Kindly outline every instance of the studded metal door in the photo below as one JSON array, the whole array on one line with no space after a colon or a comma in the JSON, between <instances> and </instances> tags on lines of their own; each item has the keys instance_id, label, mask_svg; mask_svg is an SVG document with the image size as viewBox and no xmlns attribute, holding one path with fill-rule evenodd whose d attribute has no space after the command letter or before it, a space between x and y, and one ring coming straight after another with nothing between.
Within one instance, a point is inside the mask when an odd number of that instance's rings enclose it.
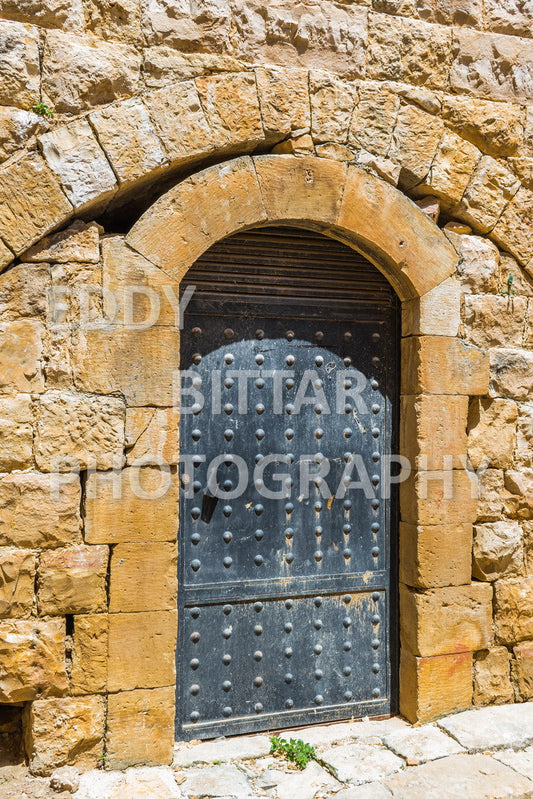
<instances>
[{"instance_id":1,"label":"studded metal door","mask_svg":"<svg viewBox=\"0 0 533 799\"><path fill-rule=\"evenodd\" d=\"M385 278L369 263L346 246L317 234L289 228L263 228L223 240L201 257L186 279L196 290L186 312L181 346L182 410L180 429L181 465L177 735L180 739L208 737L388 713L394 710L396 657L395 584L395 505L393 489L388 490L386 456L394 450L398 378L397 299Z\"/></svg>"}]
</instances>

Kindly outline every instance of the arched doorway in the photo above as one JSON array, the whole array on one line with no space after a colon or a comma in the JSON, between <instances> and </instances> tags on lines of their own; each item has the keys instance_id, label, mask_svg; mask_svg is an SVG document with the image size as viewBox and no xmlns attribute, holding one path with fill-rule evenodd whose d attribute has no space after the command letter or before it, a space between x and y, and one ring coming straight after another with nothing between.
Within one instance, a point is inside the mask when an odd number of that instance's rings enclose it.
<instances>
[{"instance_id":1,"label":"arched doorway","mask_svg":"<svg viewBox=\"0 0 533 799\"><path fill-rule=\"evenodd\" d=\"M181 474L176 737L200 738L387 713L397 709L396 545L396 500L387 482L389 454L397 452L397 405L399 385L399 302L389 283L377 269L351 248L317 233L286 227L264 227L229 237L207 250L190 270L181 285L197 287L186 311L181 348L182 390L180 432Z\"/></svg>"}]
</instances>

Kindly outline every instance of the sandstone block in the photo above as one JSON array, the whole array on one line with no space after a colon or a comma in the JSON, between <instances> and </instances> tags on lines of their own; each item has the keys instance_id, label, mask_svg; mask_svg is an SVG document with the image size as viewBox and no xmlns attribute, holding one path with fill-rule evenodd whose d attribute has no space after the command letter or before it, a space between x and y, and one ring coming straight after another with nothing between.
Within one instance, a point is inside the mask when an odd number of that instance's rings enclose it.
<instances>
[{"instance_id":1,"label":"sandstone block","mask_svg":"<svg viewBox=\"0 0 533 799\"><path fill-rule=\"evenodd\" d=\"M475 705L485 705L502 704L514 701L514 693L510 678L510 658L508 650L504 647L494 647L476 653L474 659L474 689L473 700Z\"/></svg>"},{"instance_id":2,"label":"sandstone block","mask_svg":"<svg viewBox=\"0 0 533 799\"><path fill-rule=\"evenodd\" d=\"M454 210L454 215L471 225L474 229L484 233L493 228L509 202L516 193L519 187L519 182L514 174L499 162L489 156L483 156L478 163L468 186L459 205Z\"/></svg>"},{"instance_id":3,"label":"sandstone block","mask_svg":"<svg viewBox=\"0 0 533 799\"><path fill-rule=\"evenodd\" d=\"M143 99L157 134L169 159L175 163L185 162L213 149L210 130L200 100L197 87L193 81L184 81L150 93ZM176 112L179 108L181 113Z\"/></svg>"},{"instance_id":4,"label":"sandstone block","mask_svg":"<svg viewBox=\"0 0 533 799\"><path fill-rule=\"evenodd\" d=\"M133 47L115 42L99 42L92 37L79 35L73 36L61 31L49 30L47 34L43 58L42 89L44 98L52 104L57 112L75 114L98 105L109 103L124 96L132 96L138 87L140 63L140 56Z\"/></svg>"},{"instance_id":5,"label":"sandstone block","mask_svg":"<svg viewBox=\"0 0 533 799\"><path fill-rule=\"evenodd\" d=\"M309 74L309 87L311 107L311 130L314 142L334 142L338 144L347 143L352 116L358 99L355 87L352 83L338 79L329 73L313 69Z\"/></svg>"},{"instance_id":6,"label":"sandstone block","mask_svg":"<svg viewBox=\"0 0 533 799\"><path fill-rule=\"evenodd\" d=\"M462 469L448 468L434 471L424 470L415 471L400 485L400 504L402 520L412 524L431 525L456 525L474 521L478 504L479 480L475 473Z\"/></svg>"},{"instance_id":7,"label":"sandstone block","mask_svg":"<svg viewBox=\"0 0 533 799\"><path fill-rule=\"evenodd\" d=\"M484 18L487 29L496 32L526 37L531 37L531 16L529 12L527 4L518 0L485 0L484 7Z\"/></svg>"},{"instance_id":8,"label":"sandstone block","mask_svg":"<svg viewBox=\"0 0 533 799\"><path fill-rule=\"evenodd\" d=\"M527 265L533 257L533 192L525 187L521 187L503 213L491 234L495 241L501 246L514 254L522 265Z\"/></svg>"},{"instance_id":9,"label":"sandstone block","mask_svg":"<svg viewBox=\"0 0 533 799\"><path fill-rule=\"evenodd\" d=\"M261 118L255 76L247 71L242 73L218 75L197 78L195 82L210 132L212 144L215 148L230 147L230 151L239 153L251 150L265 138Z\"/></svg>"},{"instance_id":10,"label":"sandstone block","mask_svg":"<svg viewBox=\"0 0 533 799\"><path fill-rule=\"evenodd\" d=\"M499 521L504 513L504 504L509 495L505 489L504 482L503 471L490 468L480 474L478 485L478 489L479 497L477 515L477 521Z\"/></svg>"},{"instance_id":11,"label":"sandstone block","mask_svg":"<svg viewBox=\"0 0 533 799\"><path fill-rule=\"evenodd\" d=\"M0 393L6 393L11 394L21 392L28 393L32 392L36 393L44 391L44 379L42 371L43 343L44 327L41 322L26 320L9 321L0 323Z\"/></svg>"},{"instance_id":12,"label":"sandstone block","mask_svg":"<svg viewBox=\"0 0 533 799\"><path fill-rule=\"evenodd\" d=\"M109 615L108 690L112 692L140 688L154 688L175 685L175 657L177 617L176 610L157 612L119 613Z\"/></svg>"},{"instance_id":13,"label":"sandstone block","mask_svg":"<svg viewBox=\"0 0 533 799\"><path fill-rule=\"evenodd\" d=\"M151 327L143 330L127 329L111 326L88 328L79 333L75 354L74 374L76 387L83 392L102 394L112 394L124 396L128 405L143 406L150 404L164 406L177 405L179 400L178 385L177 353L179 349L179 331L173 328Z\"/></svg>"},{"instance_id":14,"label":"sandstone block","mask_svg":"<svg viewBox=\"0 0 533 799\"><path fill-rule=\"evenodd\" d=\"M440 198L447 208L457 204L461 199L468 185L481 154L477 147L462 139L451 131L446 129L430 167L428 174L424 177L424 181L417 189L418 193L429 193Z\"/></svg>"},{"instance_id":15,"label":"sandstone block","mask_svg":"<svg viewBox=\"0 0 533 799\"><path fill-rule=\"evenodd\" d=\"M72 31L81 29L84 23L83 6L81 0L32 0L2 0L0 6L3 17L28 22L46 27L57 27Z\"/></svg>"},{"instance_id":16,"label":"sandstone block","mask_svg":"<svg viewBox=\"0 0 533 799\"><path fill-rule=\"evenodd\" d=\"M515 659L514 672L516 678L521 699L527 701L533 699L533 642L529 641L517 645L513 649Z\"/></svg>"},{"instance_id":17,"label":"sandstone block","mask_svg":"<svg viewBox=\"0 0 533 799\"><path fill-rule=\"evenodd\" d=\"M60 391L50 391L40 396L37 412L36 457L39 468L44 471L74 471L85 468L115 468L121 465L123 452L125 409L122 399L108 397L86 396L72 392Z\"/></svg>"},{"instance_id":18,"label":"sandstone block","mask_svg":"<svg viewBox=\"0 0 533 799\"><path fill-rule=\"evenodd\" d=\"M300 69L282 69L270 67L255 69L260 107L264 131L267 139L275 139L290 135L293 130L309 130L311 123L310 115L309 82L308 71Z\"/></svg>"},{"instance_id":19,"label":"sandstone block","mask_svg":"<svg viewBox=\"0 0 533 799\"><path fill-rule=\"evenodd\" d=\"M513 463L513 456L516 443L516 434L518 413L516 403L510 400L481 398L474 398L470 404L468 419L468 456L474 469L478 469L482 463L493 468L509 468Z\"/></svg>"},{"instance_id":20,"label":"sandstone block","mask_svg":"<svg viewBox=\"0 0 533 799\"><path fill-rule=\"evenodd\" d=\"M436 286L425 294L406 303L403 308L402 319L402 335L428 335L457 336L461 319L461 284L454 275Z\"/></svg>"},{"instance_id":21,"label":"sandstone block","mask_svg":"<svg viewBox=\"0 0 533 799\"><path fill-rule=\"evenodd\" d=\"M0 397L0 471L7 471L27 468L32 465L33 455L33 416L31 400L29 395L19 395L15 397Z\"/></svg>"},{"instance_id":22,"label":"sandstone block","mask_svg":"<svg viewBox=\"0 0 533 799\"><path fill-rule=\"evenodd\" d=\"M92 327L94 323L101 324L103 312L102 285L102 273L100 264L69 263L51 265L51 290L49 296L49 316L50 350L56 345L55 337L60 329L65 330L63 350L55 355L71 361L73 332L81 327ZM49 366L47 362L46 371L48 376ZM73 323L70 328L64 323Z\"/></svg>"},{"instance_id":23,"label":"sandstone block","mask_svg":"<svg viewBox=\"0 0 533 799\"><path fill-rule=\"evenodd\" d=\"M402 339L402 394L416 394L422 392L430 394L455 394L482 395L487 393L489 378L489 358L482 350L464 343L456 338L440 336L422 336Z\"/></svg>"},{"instance_id":24,"label":"sandstone block","mask_svg":"<svg viewBox=\"0 0 533 799\"><path fill-rule=\"evenodd\" d=\"M139 180L158 169L168 164L168 160L145 107L140 100L131 99L92 113L90 119L98 134L98 140L121 183L127 183Z\"/></svg>"},{"instance_id":25,"label":"sandstone block","mask_svg":"<svg viewBox=\"0 0 533 799\"><path fill-rule=\"evenodd\" d=\"M38 589L37 598L40 615L55 615L85 613L105 610L107 605L106 579L107 575L108 548L104 546L86 547L81 546L69 549L59 549L47 552L41 556L38 577Z\"/></svg>"},{"instance_id":26,"label":"sandstone block","mask_svg":"<svg viewBox=\"0 0 533 799\"><path fill-rule=\"evenodd\" d=\"M104 698L97 696L54 699L41 699L32 703L26 711L26 727L25 742L31 772L36 775L45 775L50 773L53 769L66 764L75 765L82 769L96 768L100 763L103 753L105 714Z\"/></svg>"},{"instance_id":27,"label":"sandstone block","mask_svg":"<svg viewBox=\"0 0 533 799\"><path fill-rule=\"evenodd\" d=\"M457 247L460 254L459 270L462 287L465 293L471 292L476 294L481 293L496 293L499 287L499 271L500 255L494 244L482 237L467 235L451 235L451 240Z\"/></svg>"},{"instance_id":28,"label":"sandstone block","mask_svg":"<svg viewBox=\"0 0 533 799\"><path fill-rule=\"evenodd\" d=\"M471 295L465 297L464 310L464 320L466 336L468 341L481 348L522 346L523 336L527 307L527 299L520 297L512 298L500 296Z\"/></svg>"},{"instance_id":29,"label":"sandstone block","mask_svg":"<svg viewBox=\"0 0 533 799\"><path fill-rule=\"evenodd\" d=\"M492 586L482 583L473 583L468 586L458 586L432 589L419 594L402 586L400 592L401 613L403 613L402 642L413 654L424 657L485 649L490 645L492 633Z\"/></svg>"},{"instance_id":30,"label":"sandstone block","mask_svg":"<svg viewBox=\"0 0 533 799\"><path fill-rule=\"evenodd\" d=\"M88 544L106 543L140 543L174 541L177 535L178 493L178 482L176 476L157 468L146 467L142 469L130 467L119 472L102 472L90 474L87 481L86 502L85 537Z\"/></svg>"},{"instance_id":31,"label":"sandstone block","mask_svg":"<svg viewBox=\"0 0 533 799\"><path fill-rule=\"evenodd\" d=\"M422 394L418 396L406 395L401 398L400 428L401 450L415 468L419 457L421 468L434 469L449 468L449 458L453 458L452 464L458 465L458 459L463 456L466 448L466 428L468 408L468 400L467 396L437 395Z\"/></svg>"},{"instance_id":32,"label":"sandstone block","mask_svg":"<svg viewBox=\"0 0 533 799\"><path fill-rule=\"evenodd\" d=\"M98 263L100 258L99 245L99 234L102 230L97 223L93 222L86 223L81 220L76 220L64 230L45 237L21 255L21 261L33 263L47 262L68 264L75 263ZM35 274L36 267L32 267L31 274Z\"/></svg>"},{"instance_id":33,"label":"sandstone block","mask_svg":"<svg viewBox=\"0 0 533 799\"><path fill-rule=\"evenodd\" d=\"M0 107L0 162L4 161L18 150L28 145L33 136L43 133L50 128L50 122L45 118L40 116L34 112L8 106Z\"/></svg>"},{"instance_id":34,"label":"sandstone block","mask_svg":"<svg viewBox=\"0 0 533 799\"><path fill-rule=\"evenodd\" d=\"M454 33L454 57L449 76L451 88L457 94L469 94L490 99L513 100L531 100L531 74L530 41L513 36L483 33L465 28L458 28Z\"/></svg>"},{"instance_id":35,"label":"sandstone block","mask_svg":"<svg viewBox=\"0 0 533 799\"><path fill-rule=\"evenodd\" d=\"M388 152L392 141L392 135L400 107L400 100L398 96L385 89L381 83L376 81L369 84L365 83L359 87L359 101L354 110L347 144L355 148L362 147L379 157Z\"/></svg>"},{"instance_id":36,"label":"sandstone block","mask_svg":"<svg viewBox=\"0 0 533 799\"><path fill-rule=\"evenodd\" d=\"M179 284L167 274L152 264L125 244L123 237L106 237L102 242L103 268L104 312L106 319L113 324L125 325L135 329L141 329L153 325L162 325L178 327L180 323L179 302Z\"/></svg>"},{"instance_id":37,"label":"sandstone block","mask_svg":"<svg viewBox=\"0 0 533 799\"><path fill-rule=\"evenodd\" d=\"M111 694L108 699L107 732L107 753L106 762L110 768L125 768L129 766L145 764L150 765L170 764L172 760L174 737L174 708L175 700L173 687L166 687L153 690L138 690Z\"/></svg>"},{"instance_id":38,"label":"sandstone block","mask_svg":"<svg viewBox=\"0 0 533 799\"><path fill-rule=\"evenodd\" d=\"M515 558L519 554L522 538L522 531L520 526L517 522L502 521L482 524L474 526L473 557L473 575L475 579L492 581L497 579L507 572L512 571Z\"/></svg>"},{"instance_id":39,"label":"sandstone block","mask_svg":"<svg viewBox=\"0 0 533 799\"><path fill-rule=\"evenodd\" d=\"M91 0L85 7L88 20L88 27L100 38L107 40L115 40L135 44L141 35L141 6L133 0L121 0L112 6L104 0Z\"/></svg>"},{"instance_id":40,"label":"sandstone block","mask_svg":"<svg viewBox=\"0 0 533 799\"><path fill-rule=\"evenodd\" d=\"M509 103L493 102L462 95L445 95L442 99L442 113L444 117L454 130L463 138L471 142L483 152L496 158L510 156L519 150L523 135L523 119L520 106Z\"/></svg>"},{"instance_id":41,"label":"sandstone block","mask_svg":"<svg viewBox=\"0 0 533 799\"><path fill-rule=\"evenodd\" d=\"M400 522L400 580L411 587L420 588L431 588L469 584L471 580L472 524L440 525L417 525Z\"/></svg>"},{"instance_id":42,"label":"sandstone block","mask_svg":"<svg viewBox=\"0 0 533 799\"><path fill-rule=\"evenodd\" d=\"M400 186L406 190L413 188L426 178L431 166L444 131L444 126L442 121L412 105L401 106L397 119L397 123L393 133L390 157L401 164L399 182Z\"/></svg>"},{"instance_id":43,"label":"sandstone block","mask_svg":"<svg viewBox=\"0 0 533 799\"><path fill-rule=\"evenodd\" d=\"M179 281L190 265L210 246L220 239L245 227L260 224L267 219L252 159L246 157L233 160L225 164L207 169L182 182L161 197L134 226L126 238L126 243ZM193 216L190 210L192 202L195 211Z\"/></svg>"},{"instance_id":44,"label":"sandstone block","mask_svg":"<svg viewBox=\"0 0 533 799\"><path fill-rule=\"evenodd\" d=\"M495 584L495 627L497 639L504 644L512 644L533 638L533 576L499 580Z\"/></svg>"},{"instance_id":45,"label":"sandstone block","mask_svg":"<svg viewBox=\"0 0 533 799\"><path fill-rule=\"evenodd\" d=\"M2 275L0 282L0 320L16 320L29 317L44 318L47 310L47 296L50 280L50 273L48 264L27 265L19 263Z\"/></svg>"},{"instance_id":46,"label":"sandstone block","mask_svg":"<svg viewBox=\"0 0 533 799\"><path fill-rule=\"evenodd\" d=\"M79 211L93 201L104 204L111 198L117 187L115 175L87 120L81 119L67 125L57 127L50 132L39 137L39 142L48 165L58 177L65 193L75 209ZM84 168L91 163L91 169Z\"/></svg>"},{"instance_id":47,"label":"sandstone block","mask_svg":"<svg viewBox=\"0 0 533 799\"><path fill-rule=\"evenodd\" d=\"M64 221L72 210L72 206L63 193L55 176L46 163L36 152L30 152L26 157L8 164L0 172L0 224L3 238L9 247L17 254L26 249L55 226ZM39 214L35 213L35 208L39 208Z\"/></svg>"},{"instance_id":48,"label":"sandstone block","mask_svg":"<svg viewBox=\"0 0 533 799\"><path fill-rule=\"evenodd\" d=\"M54 619L46 621L34 620L0 621L0 702L20 702L33 700L41 696L61 696L67 692L67 679L65 667L65 619Z\"/></svg>"},{"instance_id":49,"label":"sandstone block","mask_svg":"<svg viewBox=\"0 0 533 799\"><path fill-rule=\"evenodd\" d=\"M504 484L508 493L505 508L508 515L517 518L531 518L531 510L533 507L533 469L529 468L506 470L504 478Z\"/></svg>"},{"instance_id":50,"label":"sandstone block","mask_svg":"<svg viewBox=\"0 0 533 799\"><path fill-rule=\"evenodd\" d=\"M75 695L101 693L105 691L107 683L108 637L109 618L107 614L91 614L89 615L77 615L74 620L72 659L70 678L71 691Z\"/></svg>"},{"instance_id":51,"label":"sandstone block","mask_svg":"<svg viewBox=\"0 0 533 799\"><path fill-rule=\"evenodd\" d=\"M355 156L355 163L366 171L378 177L382 178L394 186L397 186L399 178L401 166L400 164L389 159L380 157L372 153L365 150L359 150ZM342 148L346 151L343 157L339 157L338 160L354 161L354 153L348 148ZM334 145L327 144L316 146L317 155L322 156L323 148L333 148ZM326 157L331 157L331 155L326 155Z\"/></svg>"},{"instance_id":52,"label":"sandstone block","mask_svg":"<svg viewBox=\"0 0 533 799\"><path fill-rule=\"evenodd\" d=\"M36 565L36 553L25 550L9 549L0 549L0 617L27 617L32 613Z\"/></svg>"},{"instance_id":53,"label":"sandstone block","mask_svg":"<svg viewBox=\"0 0 533 799\"><path fill-rule=\"evenodd\" d=\"M175 543L145 543L143 544L119 544L114 547L111 562L110 587L110 613L124 613L144 611L153 611L174 610L176 606L177 578L177 556ZM147 564L151 565L147 571Z\"/></svg>"},{"instance_id":54,"label":"sandstone block","mask_svg":"<svg viewBox=\"0 0 533 799\"><path fill-rule=\"evenodd\" d=\"M22 24L18 22L1 20L0 25L0 73L1 77L0 102L4 105L28 108L39 99L39 32L36 27Z\"/></svg>"},{"instance_id":55,"label":"sandstone block","mask_svg":"<svg viewBox=\"0 0 533 799\"><path fill-rule=\"evenodd\" d=\"M533 404L529 403L518 404L518 418L516 448L516 463L528 467L533 467Z\"/></svg>"},{"instance_id":56,"label":"sandstone block","mask_svg":"<svg viewBox=\"0 0 533 799\"><path fill-rule=\"evenodd\" d=\"M533 391L533 353L526 349L496 348L490 350L490 369L491 373L490 392L491 397L503 396L518 400L529 400Z\"/></svg>"},{"instance_id":57,"label":"sandstone block","mask_svg":"<svg viewBox=\"0 0 533 799\"><path fill-rule=\"evenodd\" d=\"M175 409L128 408L126 416L126 446L128 450L126 461L127 465L168 464L177 464L179 459L179 411Z\"/></svg>"},{"instance_id":58,"label":"sandstone block","mask_svg":"<svg viewBox=\"0 0 533 799\"><path fill-rule=\"evenodd\" d=\"M146 38L148 44L152 45L164 43L175 50L204 51L219 53L225 50L229 35L231 18L229 5L223 0L219 1L216 6L203 6L196 8L184 6L168 6L160 0L151 0L142 6L142 31Z\"/></svg>"},{"instance_id":59,"label":"sandstone block","mask_svg":"<svg viewBox=\"0 0 533 799\"><path fill-rule=\"evenodd\" d=\"M2 240L0 243L0 269L3 269L10 264L14 257L14 254L11 249L10 250Z\"/></svg>"},{"instance_id":60,"label":"sandstone block","mask_svg":"<svg viewBox=\"0 0 533 799\"><path fill-rule=\"evenodd\" d=\"M472 700L472 654L467 652L423 658L416 657L404 647L401 652L400 669L400 682L402 689L400 696L400 712L411 722L427 721L455 711L470 707Z\"/></svg>"},{"instance_id":61,"label":"sandstone block","mask_svg":"<svg viewBox=\"0 0 533 799\"><path fill-rule=\"evenodd\" d=\"M143 75L146 86L150 88L160 88L218 71L237 72L243 71L247 65L230 55L217 53L189 52L179 52L168 46L155 46L144 47L143 56Z\"/></svg>"}]
</instances>

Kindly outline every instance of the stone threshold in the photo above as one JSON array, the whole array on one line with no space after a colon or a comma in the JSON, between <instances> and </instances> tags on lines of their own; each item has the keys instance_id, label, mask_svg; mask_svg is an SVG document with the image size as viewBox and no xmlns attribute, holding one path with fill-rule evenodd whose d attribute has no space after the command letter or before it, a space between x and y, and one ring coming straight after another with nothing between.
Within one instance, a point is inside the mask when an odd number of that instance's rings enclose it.
<instances>
[{"instance_id":1,"label":"stone threshold","mask_svg":"<svg viewBox=\"0 0 533 799\"><path fill-rule=\"evenodd\" d=\"M414 726L397 717L308 727L276 733L285 738L299 738L315 747L316 757L303 771L296 770L282 759L271 755L269 734L246 735L203 742L176 743L172 767L138 767L119 772L93 770L80 775L75 768L63 767L47 779L30 777L22 767L0 768L0 799L13 797L75 799L252 799L262 797L273 799L424 799L431 796L437 799L500 799L533 797L533 702L473 709L455 714L429 724Z\"/></svg>"}]
</instances>

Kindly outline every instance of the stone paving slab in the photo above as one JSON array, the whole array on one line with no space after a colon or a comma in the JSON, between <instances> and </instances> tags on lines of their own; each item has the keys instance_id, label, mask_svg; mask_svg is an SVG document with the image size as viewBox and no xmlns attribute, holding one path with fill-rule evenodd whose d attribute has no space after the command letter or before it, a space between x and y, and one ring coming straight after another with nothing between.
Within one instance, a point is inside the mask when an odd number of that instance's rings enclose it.
<instances>
[{"instance_id":1,"label":"stone paving slab","mask_svg":"<svg viewBox=\"0 0 533 799\"><path fill-rule=\"evenodd\" d=\"M344 741L355 740L376 743L380 743L384 735L403 729L410 729L410 724L398 717L393 717L389 719L378 720L366 720L351 722L344 722L328 725L321 725L292 730L286 730L278 735L288 740L291 737L303 740L313 746L328 745Z\"/></svg>"},{"instance_id":2,"label":"stone paving slab","mask_svg":"<svg viewBox=\"0 0 533 799\"><path fill-rule=\"evenodd\" d=\"M497 752L493 757L533 781L533 746L523 751L503 751Z\"/></svg>"},{"instance_id":3,"label":"stone paving slab","mask_svg":"<svg viewBox=\"0 0 533 799\"><path fill-rule=\"evenodd\" d=\"M256 787L261 787L265 789L276 788L277 799L314 799L317 792L338 791L342 786L336 779L316 762L310 762L303 771L296 771L288 772L269 770L265 771L256 783Z\"/></svg>"},{"instance_id":4,"label":"stone paving slab","mask_svg":"<svg viewBox=\"0 0 533 799\"><path fill-rule=\"evenodd\" d=\"M334 799L391 799L392 795L388 789L380 783L376 782L372 782L356 787L347 788L334 795Z\"/></svg>"},{"instance_id":5,"label":"stone paving slab","mask_svg":"<svg viewBox=\"0 0 533 799\"><path fill-rule=\"evenodd\" d=\"M460 753L465 751L461 745L434 724L413 728L406 728L390 734L382 739L385 746L398 755L404 758L408 765L417 765L440 758Z\"/></svg>"},{"instance_id":6,"label":"stone paving slab","mask_svg":"<svg viewBox=\"0 0 533 799\"><path fill-rule=\"evenodd\" d=\"M488 755L471 755L463 754L433 761L420 766L409 768L398 774L385 780L383 785L389 789L394 799L428 799L433 796L442 799L514 799L530 799L533 795L533 782Z\"/></svg>"},{"instance_id":7,"label":"stone paving slab","mask_svg":"<svg viewBox=\"0 0 533 799\"><path fill-rule=\"evenodd\" d=\"M185 767L201 763L211 763L216 760L222 762L228 762L237 758L241 760L266 756L270 751L270 739L264 735L255 735L253 736L240 736L228 739L224 738L196 743L178 743L174 749L174 759L173 766L178 767Z\"/></svg>"},{"instance_id":8,"label":"stone paving slab","mask_svg":"<svg viewBox=\"0 0 533 799\"><path fill-rule=\"evenodd\" d=\"M187 797L202 799L229 797L236 799L242 799L252 795L252 788L246 776L235 765L222 765L220 766L210 766L203 768L191 768L186 771L186 779L180 786L182 793Z\"/></svg>"},{"instance_id":9,"label":"stone paving slab","mask_svg":"<svg viewBox=\"0 0 533 799\"><path fill-rule=\"evenodd\" d=\"M317 750L317 757L334 775L339 781L353 785L358 785L382 778L404 767L404 761L385 747L360 743L352 743Z\"/></svg>"},{"instance_id":10,"label":"stone paving slab","mask_svg":"<svg viewBox=\"0 0 533 799\"><path fill-rule=\"evenodd\" d=\"M482 752L486 750L504 748L518 749L523 748L533 742L533 702L520 704L495 706L465 711L438 721L439 726L451 735L463 746L471 752Z\"/></svg>"}]
</instances>

